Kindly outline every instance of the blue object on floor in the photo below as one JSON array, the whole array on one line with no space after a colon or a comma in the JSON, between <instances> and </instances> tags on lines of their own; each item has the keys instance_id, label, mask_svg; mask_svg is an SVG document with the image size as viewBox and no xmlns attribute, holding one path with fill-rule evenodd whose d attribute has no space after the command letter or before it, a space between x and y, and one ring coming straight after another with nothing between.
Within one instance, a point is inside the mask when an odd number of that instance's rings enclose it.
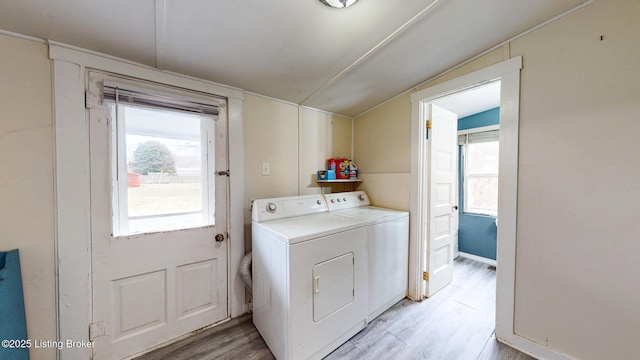
<instances>
[{"instance_id":1,"label":"blue object on floor","mask_svg":"<svg viewBox=\"0 0 640 360\"><path fill-rule=\"evenodd\" d=\"M29 360L29 353L27 345L27 333L21 274L18 249L7 252L0 252L0 339L3 343L0 347L0 359L7 360Z\"/></svg>"}]
</instances>

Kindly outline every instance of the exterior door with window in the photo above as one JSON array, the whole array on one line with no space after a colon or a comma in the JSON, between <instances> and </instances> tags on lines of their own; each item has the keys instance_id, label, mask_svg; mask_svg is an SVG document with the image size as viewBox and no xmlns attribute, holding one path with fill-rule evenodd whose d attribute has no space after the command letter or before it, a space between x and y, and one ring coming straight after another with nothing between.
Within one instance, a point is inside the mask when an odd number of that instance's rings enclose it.
<instances>
[{"instance_id":1,"label":"exterior door with window","mask_svg":"<svg viewBox=\"0 0 640 360\"><path fill-rule=\"evenodd\" d=\"M227 198L228 176L217 176L217 170L227 170L227 122L225 100L151 84L137 82L91 71L87 102L89 121L91 162L92 295L93 299L90 338L95 342L94 359L120 359L134 355L228 317L227 222Z\"/></svg>"}]
</instances>

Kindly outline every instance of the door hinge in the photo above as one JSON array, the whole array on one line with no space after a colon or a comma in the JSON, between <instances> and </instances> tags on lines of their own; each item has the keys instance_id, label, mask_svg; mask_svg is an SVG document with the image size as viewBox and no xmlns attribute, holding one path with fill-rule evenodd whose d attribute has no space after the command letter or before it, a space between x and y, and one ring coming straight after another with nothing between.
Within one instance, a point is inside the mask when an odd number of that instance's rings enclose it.
<instances>
[{"instance_id":1,"label":"door hinge","mask_svg":"<svg viewBox=\"0 0 640 360\"><path fill-rule=\"evenodd\" d=\"M215 173L219 176L225 176L229 177L230 176L230 172L229 170L225 170L223 171L218 171Z\"/></svg>"},{"instance_id":2,"label":"door hinge","mask_svg":"<svg viewBox=\"0 0 640 360\"><path fill-rule=\"evenodd\" d=\"M426 128L429 129L433 128L432 127L432 122L431 120L427 120L426 124Z\"/></svg>"},{"instance_id":3,"label":"door hinge","mask_svg":"<svg viewBox=\"0 0 640 360\"><path fill-rule=\"evenodd\" d=\"M89 341L94 341L97 337L105 335L105 331L104 324L103 322L99 322L95 323L91 323L89 326Z\"/></svg>"},{"instance_id":4,"label":"door hinge","mask_svg":"<svg viewBox=\"0 0 640 360\"><path fill-rule=\"evenodd\" d=\"M423 272L423 280L427 281L429 280L429 276L428 272Z\"/></svg>"}]
</instances>

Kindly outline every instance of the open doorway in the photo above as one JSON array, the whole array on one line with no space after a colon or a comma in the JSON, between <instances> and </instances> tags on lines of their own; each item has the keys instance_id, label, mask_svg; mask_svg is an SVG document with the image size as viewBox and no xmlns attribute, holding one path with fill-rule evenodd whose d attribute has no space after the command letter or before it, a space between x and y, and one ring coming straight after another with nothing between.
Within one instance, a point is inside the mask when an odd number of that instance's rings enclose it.
<instances>
[{"instance_id":1,"label":"open doorway","mask_svg":"<svg viewBox=\"0 0 640 360\"><path fill-rule=\"evenodd\" d=\"M440 311L464 308L466 324L475 329L482 340L491 337L495 328L496 292L498 186L499 164L500 79L432 100L428 106L430 111L426 152L423 158L426 173L420 186L425 193L424 218L421 227L426 229L425 236L427 241L422 260L425 277L422 296L437 303L447 299Z\"/></svg>"},{"instance_id":2,"label":"open doorway","mask_svg":"<svg viewBox=\"0 0 640 360\"><path fill-rule=\"evenodd\" d=\"M439 195L430 195L430 191L422 185L433 172L425 167L425 157L429 155L429 147L435 143L425 136L425 130L430 124L433 130L438 121L432 118L435 100L500 81L499 110L500 117L499 153L498 197L497 216L500 220L497 229L497 256L500 260L500 265L497 269L496 298L496 339L509 343L514 338L513 329L513 317L515 286L515 265L517 190L517 174L520 70L522 66L522 57L517 57L412 94L412 140L411 195L410 263L409 296L418 301L432 283L443 282L437 272L424 275L424 269L433 269L433 238L425 225L432 222L433 212L428 203ZM448 265L453 265L453 243L447 253L441 252L439 259L448 259ZM457 196L451 196L450 208L457 206ZM451 191L457 191L457 186L450 186ZM434 139L438 137L434 131Z\"/></svg>"},{"instance_id":3,"label":"open doorway","mask_svg":"<svg viewBox=\"0 0 640 360\"><path fill-rule=\"evenodd\" d=\"M423 254L423 297L430 297L453 282L457 256L488 264L496 269L499 148L500 80L495 80L435 99L424 105L428 115L425 151L422 156L424 175L419 185L425 195L422 205L425 216L420 220L426 243Z\"/></svg>"},{"instance_id":4,"label":"open doorway","mask_svg":"<svg viewBox=\"0 0 640 360\"><path fill-rule=\"evenodd\" d=\"M499 159L500 88L501 82L498 80L434 100L433 103L456 114L457 118L457 173L456 180L457 202L455 206L458 210L453 216L454 239L453 258L460 256L493 266L497 266L497 226Z\"/></svg>"}]
</instances>

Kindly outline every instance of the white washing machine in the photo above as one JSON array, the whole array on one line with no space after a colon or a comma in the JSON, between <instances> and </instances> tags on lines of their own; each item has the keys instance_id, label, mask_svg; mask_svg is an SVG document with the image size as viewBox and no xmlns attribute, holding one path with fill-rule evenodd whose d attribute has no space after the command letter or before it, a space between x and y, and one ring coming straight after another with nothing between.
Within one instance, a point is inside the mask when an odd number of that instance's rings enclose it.
<instances>
[{"instance_id":1,"label":"white washing machine","mask_svg":"<svg viewBox=\"0 0 640 360\"><path fill-rule=\"evenodd\" d=\"M252 220L252 235L253 257L252 265L253 287L253 322L275 357L280 360L320 359L338 347L366 326L366 298L367 266L366 229L360 220L328 213L322 194L305 196L256 200L253 205Z\"/></svg>"},{"instance_id":2,"label":"white washing machine","mask_svg":"<svg viewBox=\"0 0 640 360\"><path fill-rule=\"evenodd\" d=\"M366 224L367 232L368 263L367 278L367 320L371 321L407 295L408 283L409 233L409 217L407 212L370 206L370 201L365 191L355 191L353 192L327 194L325 197L330 213L359 220Z\"/></svg>"}]
</instances>

